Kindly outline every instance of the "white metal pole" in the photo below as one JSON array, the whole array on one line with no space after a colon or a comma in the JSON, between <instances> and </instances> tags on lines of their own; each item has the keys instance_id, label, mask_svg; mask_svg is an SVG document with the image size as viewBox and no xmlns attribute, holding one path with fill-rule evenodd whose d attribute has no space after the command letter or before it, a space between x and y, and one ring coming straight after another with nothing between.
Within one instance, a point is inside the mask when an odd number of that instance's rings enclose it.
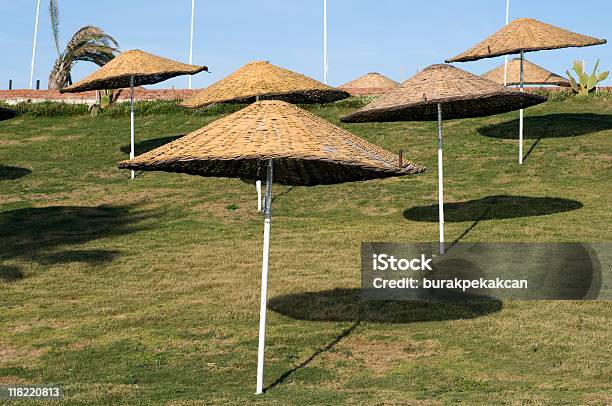
<instances>
[{"instance_id":1,"label":"white metal pole","mask_svg":"<svg viewBox=\"0 0 612 406\"><path fill-rule=\"evenodd\" d=\"M505 60L504 67L504 86L507 86L507 81L508 61L508 55L503 56ZM506 0L506 25L508 25L509 21L509 10L510 0Z\"/></svg>"},{"instance_id":2,"label":"white metal pole","mask_svg":"<svg viewBox=\"0 0 612 406\"><path fill-rule=\"evenodd\" d=\"M327 0L324 0L324 84L327 84L328 74L328 60L327 39Z\"/></svg>"},{"instance_id":3,"label":"white metal pole","mask_svg":"<svg viewBox=\"0 0 612 406\"><path fill-rule=\"evenodd\" d=\"M194 23L194 16L195 4L195 0L192 0L191 13L191 19L190 40L189 62L190 66L191 65L193 61L193 45ZM189 82L188 83L188 88L192 90L192 75L189 75L188 78Z\"/></svg>"},{"instance_id":4,"label":"white metal pole","mask_svg":"<svg viewBox=\"0 0 612 406\"><path fill-rule=\"evenodd\" d=\"M520 108L519 123L519 164L523 164L523 134L524 114L524 110ZM523 82L524 78L524 51L521 50L520 57L520 91L524 93L524 86Z\"/></svg>"},{"instance_id":5,"label":"white metal pole","mask_svg":"<svg viewBox=\"0 0 612 406\"><path fill-rule=\"evenodd\" d=\"M35 66L35 57L36 49L37 37L39 18L40 4L40 0L38 0L37 3L36 17L35 22L35 26L33 44L31 64L31 72L30 76L29 89L32 90L33 88L34 66Z\"/></svg>"},{"instance_id":6,"label":"white metal pole","mask_svg":"<svg viewBox=\"0 0 612 406\"><path fill-rule=\"evenodd\" d=\"M270 244L271 213L272 193L272 177L273 167L272 160L268 160L267 169L266 196L265 203L264 238L263 248L262 269L260 309L259 330L258 353L257 378L256 394L263 394L264 366L265 340L266 332L267 291L268 285L269 256Z\"/></svg>"},{"instance_id":7,"label":"white metal pole","mask_svg":"<svg viewBox=\"0 0 612 406\"><path fill-rule=\"evenodd\" d=\"M256 182L257 198L257 212L261 212L262 210L262 184L261 180L257 180ZM258 94L255 98L256 102L259 101L260 97Z\"/></svg>"},{"instance_id":8,"label":"white metal pole","mask_svg":"<svg viewBox=\"0 0 612 406\"><path fill-rule=\"evenodd\" d=\"M257 180L256 182L257 196L257 212L261 212L262 210L262 195L261 180Z\"/></svg>"},{"instance_id":9,"label":"white metal pole","mask_svg":"<svg viewBox=\"0 0 612 406\"><path fill-rule=\"evenodd\" d=\"M438 177L439 199L439 230L440 234L439 238L440 250L440 254L444 255L445 251L444 234L444 208L443 185L443 156L442 151L443 147L442 140L442 107L441 103L437 103L438 121Z\"/></svg>"},{"instance_id":10,"label":"white metal pole","mask_svg":"<svg viewBox=\"0 0 612 406\"><path fill-rule=\"evenodd\" d=\"M131 146L130 153L130 159L133 159L135 155L134 151L135 137L134 111L134 78L133 74L130 78L131 95L130 98L131 107L130 105L130 142ZM131 169L131 179L135 179L135 171Z\"/></svg>"}]
</instances>

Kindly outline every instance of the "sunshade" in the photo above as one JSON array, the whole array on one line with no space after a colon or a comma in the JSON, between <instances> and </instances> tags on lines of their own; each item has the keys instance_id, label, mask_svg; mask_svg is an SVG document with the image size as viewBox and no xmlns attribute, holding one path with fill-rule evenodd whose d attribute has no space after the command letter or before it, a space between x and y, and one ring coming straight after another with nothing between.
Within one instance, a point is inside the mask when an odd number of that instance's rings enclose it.
<instances>
[{"instance_id":1,"label":"sunshade","mask_svg":"<svg viewBox=\"0 0 612 406\"><path fill-rule=\"evenodd\" d=\"M329 86L303 75L274 65L266 61L258 61L249 63L180 104L186 107L197 108L216 103L253 103L257 98L282 100L292 103L325 103L340 100L351 96L346 92Z\"/></svg>"},{"instance_id":2,"label":"sunshade","mask_svg":"<svg viewBox=\"0 0 612 406\"><path fill-rule=\"evenodd\" d=\"M454 62L464 62L511 54L518 54L522 51L526 52L557 49L571 47L584 47L605 44L606 40L579 34L530 18L522 18L513 21L470 49L446 61L447 63Z\"/></svg>"},{"instance_id":3,"label":"sunshade","mask_svg":"<svg viewBox=\"0 0 612 406\"><path fill-rule=\"evenodd\" d=\"M282 101L260 101L218 121L129 161L123 161L118 164L120 168L144 170L178 172L205 176L250 178L260 179L265 176L267 181L266 189L258 355L256 394L263 393L263 378L270 237L273 170L275 182L290 185L307 185L328 184L414 174L424 171L424 167L404 161L398 156L349 133L304 110Z\"/></svg>"},{"instance_id":4,"label":"sunshade","mask_svg":"<svg viewBox=\"0 0 612 406\"><path fill-rule=\"evenodd\" d=\"M569 80L527 60L524 60L524 74L523 85L545 85L570 86ZM520 85L520 58L516 58L508 63L506 83L509 86L516 85ZM502 65L482 75L485 78L496 82L502 84L504 83L504 74L505 66Z\"/></svg>"},{"instance_id":5,"label":"sunshade","mask_svg":"<svg viewBox=\"0 0 612 406\"><path fill-rule=\"evenodd\" d=\"M406 161L399 166L398 156L364 140L294 105L281 101L264 100L255 103L237 112L216 121L198 130L129 161L120 162L119 167L137 170L180 172L203 176L227 177L265 180L265 161L273 159L275 163L275 182L286 185L308 185L331 184L421 172L423 168Z\"/></svg>"},{"instance_id":6,"label":"sunshade","mask_svg":"<svg viewBox=\"0 0 612 406\"><path fill-rule=\"evenodd\" d=\"M498 56L512 54L520 54L519 77L519 85L522 91L524 83L524 53L541 50L547 50L571 47L582 47L605 44L606 40L579 34L530 18L523 18L512 21L497 32L463 53L445 62L462 62L471 61ZM523 121L524 113L520 108L519 117L519 164L523 164Z\"/></svg>"},{"instance_id":7,"label":"sunshade","mask_svg":"<svg viewBox=\"0 0 612 406\"><path fill-rule=\"evenodd\" d=\"M91 90L100 90L126 88L132 86L131 80L133 76L133 87L158 83L176 76L196 74L207 70L207 66L197 66L182 63L161 57L139 50L130 50L122 53L93 73L76 83L60 90L61 93L72 92L81 92Z\"/></svg>"},{"instance_id":8,"label":"sunshade","mask_svg":"<svg viewBox=\"0 0 612 406\"><path fill-rule=\"evenodd\" d=\"M499 84L450 65L439 64L429 66L390 92L384 95L357 111L341 119L342 122L401 121L424 121L437 120L437 104L443 104L445 119L476 117L486 116L515 110L519 108L532 106L547 100L544 96L519 92L505 87Z\"/></svg>"},{"instance_id":9,"label":"sunshade","mask_svg":"<svg viewBox=\"0 0 612 406\"><path fill-rule=\"evenodd\" d=\"M117 89L131 87L131 115L130 159L134 157L134 86L153 84L164 81L173 77L188 74L192 75L207 70L207 66L200 66L190 65L153 55L140 50L130 50L122 53L106 64L82 80L68 87L61 89L60 93L73 92L81 92L91 90ZM132 170L131 179L135 175Z\"/></svg>"},{"instance_id":10,"label":"sunshade","mask_svg":"<svg viewBox=\"0 0 612 406\"><path fill-rule=\"evenodd\" d=\"M443 185L442 144L442 117L449 119L492 115L538 104L546 101L546 97L512 90L504 86L449 65L440 64L429 66L395 89L347 117L342 118L342 122L354 122L428 120L438 120L438 171L440 242L440 253L444 254L445 249L444 238L444 208Z\"/></svg>"},{"instance_id":11,"label":"sunshade","mask_svg":"<svg viewBox=\"0 0 612 406\"><path fill-rule=\"evenodd\" d=\"M353 95L374 94L385 94L400 84L379 73L375 72L371 72L342 85L337 88L344 90Z\"/></svg>"}]
</instances>

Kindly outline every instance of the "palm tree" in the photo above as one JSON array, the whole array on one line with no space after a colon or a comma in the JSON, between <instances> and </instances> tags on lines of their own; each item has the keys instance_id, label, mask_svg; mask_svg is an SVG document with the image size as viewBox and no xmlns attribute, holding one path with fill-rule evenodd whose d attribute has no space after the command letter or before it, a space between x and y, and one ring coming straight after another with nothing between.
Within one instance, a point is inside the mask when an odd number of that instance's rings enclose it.
<instances>
[{"instance_id":1,"label":"palm tree","mask_svg":"<svg viewBox=\"0 0 612 406\"><path fill-rule=\"evenodd\" d=\"M59 12L57 0L50 0L49 5L49 12L51 23L51 27L58 56L49 77L48 88L51 90L58 90L72 84L71 71L74 65L80 61L87 61L102 66L114 58L117 51L118 53L118 42L112 37L106 34L101 28L93 26L86 26L81 28L75 33L67 44L64 50L61 50L59 36Z\"/></svg>"}]
</instances>

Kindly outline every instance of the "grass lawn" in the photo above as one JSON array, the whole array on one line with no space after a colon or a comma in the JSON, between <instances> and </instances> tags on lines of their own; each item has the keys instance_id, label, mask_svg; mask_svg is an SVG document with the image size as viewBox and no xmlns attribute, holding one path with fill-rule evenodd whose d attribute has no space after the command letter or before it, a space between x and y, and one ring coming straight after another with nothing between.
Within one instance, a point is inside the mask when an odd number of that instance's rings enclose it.
<instances>
[{"instance_id":1,"label":"grass lawn","mask_svg":"<svg viewBox=\"0 0 612 406\"><path fill-rule=\"evenodd\" d=\"M477 305L389 303L365 311L358 306L359 253L361 241L417 242L437 240L438 228L435 218L437 192L436 123L341 124L346 129L429 168L416 177L328 186L274 188L266 376L267 394L255 397L255 383L260 271L263 225L261 214L256 213L255 187L240 181L161 173L144 173L129 182L129 172L116 169L116 162L127 158L129 117L33 117L25 115L0 123L0 376L0 385L23 383L58 383L65 387L66 404L300 404L431 405L461 402L468 404L612 404L612 304L608 302L511 302ZM583 100L560 99L526 110L525 164L517 165L517 113L445 122L445 197L450 207L446 225L448 241L612 241L612 98L608 95ZM216 118L175 113L137 117L138 152L199 128ZM339 125L339 117L351 111L350 104L308 107L315 113Z\"/></svg>"}]
</instances>

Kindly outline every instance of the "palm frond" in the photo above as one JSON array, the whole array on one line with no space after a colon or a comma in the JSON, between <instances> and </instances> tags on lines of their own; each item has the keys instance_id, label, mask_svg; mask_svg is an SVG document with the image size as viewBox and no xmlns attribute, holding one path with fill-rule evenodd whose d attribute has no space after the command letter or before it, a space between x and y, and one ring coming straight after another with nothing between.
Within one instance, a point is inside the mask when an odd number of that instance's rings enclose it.
<instances>
[{"instance_id":1,"label":"palm frond","mask_svg":"<svg viewBox=\"0 0 612 406\"><path fill-rule=\"evenodd\" d=\"M51 25L52 32L56 49L59 57L61 54L60 46L59 19L59 11L58 0L49 0L49 13Z\"/></svg>"},{"instance_id":2,"label":"palm frond","mask_svg":"<svg viewBox=\"0 0 612 406\"><path fill-rule=\"evenodd\" d=\"M53 88L60 89L66 86L71 80L70 73L74 64L80 61L85 61L94 63L101 67L113 59L118 51L118 42L98 27L92 26L85 26L78 30L72 37L56 62L50 76L49 83L49 88Z\"/></svg>"}]
</instances>

